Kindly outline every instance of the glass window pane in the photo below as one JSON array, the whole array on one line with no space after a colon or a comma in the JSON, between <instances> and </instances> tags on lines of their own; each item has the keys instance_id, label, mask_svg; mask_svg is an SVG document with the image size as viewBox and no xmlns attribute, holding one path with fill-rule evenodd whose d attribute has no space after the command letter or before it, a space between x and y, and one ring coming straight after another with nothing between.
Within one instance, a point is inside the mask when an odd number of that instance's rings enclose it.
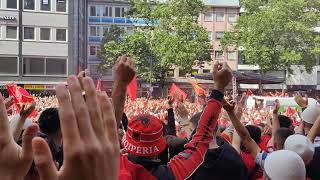
<instances>
[{"instance_id":1,"label":"glass window pane","mask_svg":"<svg viewBox=\"0 0 320 180\"><path fill-rule=\"evenodd\" d=\"M216 51L215 55L215 59L223 59L223 52L221 51Z\"/></svg>"},{"instance_id":2,"label":"glass window pane","mask_svg":"<svg viewBox=\"0 0 320 180\"><path fill-rule=\"evenodd\" d=\"M115 17L121 17L121 8L117 7L115 9Z\"/></svg>"},{"instance_id":3,"label":"glass window pane","mask_svg":"<svg viewBox=\"0 0 320 180\"><path fill-rule=\"evenodd\" d=\"M99 6L101 5L97 6L96 7L96 11L97 15L95 16L102 16L103 15L104 7L105 6Z\"/></svg>"},{"instance_id":4,"label":"glass window pane","mask_svg":"<svg viewBox=\"0 0 320 180\"><path fill-rule=\"evenodd\" d=\"M228 51L228 60L236 60L236 52L234 51Z\"/></svg>"},{"instance_id":5,"label":"glass window pane","mask_svg":"<svg viewBox=\"0 0 320 180\"><path fill-rule=\"evenodd\" d=\"M228 14L228 21L232 23L237 21L237 15L234 13L230 14Z\"/></svg>"},{"instance_id":6,"label":"glass window pane","mask_svg":"<svg viewBox=\"0 0 320 180\"><path fill-rule=\"evenodd\" d=\"M24 27L24 39L33 40L35 39L34 32L34 28L32 27Z\"/></svg>"},{"instance_id":7,"label":"glass window pane","mask_svg":"<svg viewBox=\"0 0 320 180\"><path fill-rule=\"evenodd\" d=\"M66 75L67 73L67 63L66 59L49 58L47 59L46 60L46 74L49 75Z\"/></svg>"},{"instance_id":8,"label":"glass window pane","mask_svg":"<svg viewBox=\"0 0 320 180\"><path fill-rule=\"evenodd\" d=\"M224 12L216 12L216 21L219 22L224 22Z\"/></svg>"},{"instance_id":9,"label":"glass window pane","mask_svg":"<svg viewBox=\"0 0 320 180\"><path fill-rule=\"evenodd\" d=\"M66 29L56 29L56 40L59 41L67 41L67 40L66 37L67 39L66 34Z\"/></svg>"},{"instance_id":10,"label":"glass window pane","mask_svg":"<svg viewBox=\"0 0 320 180\"><path fill-rule=\"evenodd\" d=\"M43 72L45 71L44 66L44 59L42 58L23 58L23 73L26 75L42 75L46 74Z\"/></svg>"},{"instance_id":11,"label":"glass window pane","mask_svg":"<svg viewBox=\"0 0 320 180\"><path fill-rule=\"evenodd\" d=\"M67 0L57 0L56 3L56 11L59 12L66 12L66 6Z\"/></svg>"},{"instance_id":12,"label":"glass window pane","mask_svg":"<svg viewBox=\"0 0 320 180\"><path fill-rule=\"evenodd\" d=\"M211 42L212 38L212 31L208 31L208 38Z\"/></svg>"},{"instance_id":13,"label":"glass window pane","mask_svg":"<svg viewBox=\"0 0 320 180\"><path fill-rule=\"evenodd\" d=\"M24 0L24 9L29 10L35 10L35 0Z\"/></svg>"},{"instance_id":14,"label":"glass window pane","mask_svg":"<svg viewBox=\"0 0 320 180\"><path fill-rule=\"evenodd\" d=\"M95 6L91 6L90 9L90 16L96 16L96 7Z\"/></svg>"},{"instance_id":15,"label":"glass window pane","mask_svg":"<svg viewBox=\"0 0 320 180\"><path fill-rule=\"evenodd\" d=\"M222 38L224 32L216 32L216 39L218 40Z\"/></svg>"},{"instance_id":16,"label":"glass window pane","mask_svg":"<svg viewBox=\"0 0 320 180\"><path fill-rule=\"evenodd\" d=\"M5 8L13 9L17 9L17 0L7 0L7 7Z\"/></svg>"},{"instance_id":17,"label":"glass window pane","mask_svg":"<svg viewBox=\"0 0 320 180\"><path fill-rule=\"evenodd\" d=\"M90 26L90 36L97 36L97 27L95 26Z\"/></svg>"},{"instance_id":18,"label":"glass window pane","mask_svg":"<svg viewBox=\"0 0 320 180\"><path fill-rule=\"evenodd\" d=\"M105 6L107 7L104 8L103 15L103 16L110 17L112 17L112 7Z\"/></svg>"},{"instance_id":19,"label":"glass window pane","mask_svg":"<svg viewBox=\"0 0 320 180\"><path fill-rule=\"evenodd\" d=\"M96 56L96 46L90 46L90 55L94 56L95 54Z\"/></svg>"},{"instance_id":20,"label":"glass window pane","mask_svg":"<svg viewBox=\"0 0 320 180\"><path fill-rule=\"evenodd\" d=\"M208 22L213 20L213 13L212 12L208 12L204 14L204 21L207 21Z\"/></svg>"},{"instance_id":21,"label":"glass window pane","mask_svg":"<svg viewBox=\"0 0 320 180\"><path fill-rule=\"evenodd\" d=\"M51 29L49 28L40 28L40 40L51 40Z\"/></svg>"},{"instance_id":22,"label":"glass window pane","mask_svg":"<svg viewBox=\"0 0 320 180\"><path fill-rule=\"evenodd\" d=\"M15 26L7 26L6 29L6 38L9 39L17 39L17 27Z\"/></svg>"},{"instance_id":23,"label":"glass window pane","mask_svg":"<svg viewBox=\"0 0 320 180\"><path fill-rule=\"evenodd\" d=\"M40 10L43 11L51 11L51 0L41 0Z\"/></svg>"},{"instance_id":24,"label":"glass window pane","mask_svg":"<svg viewBox=\"0 0 320 180\"><path fill-rule=\"evenodd\" d=\"M18 64L17 57L0 57L0 74L18 74L18 69L17 62Z\"/></svg>"}]
</instances>

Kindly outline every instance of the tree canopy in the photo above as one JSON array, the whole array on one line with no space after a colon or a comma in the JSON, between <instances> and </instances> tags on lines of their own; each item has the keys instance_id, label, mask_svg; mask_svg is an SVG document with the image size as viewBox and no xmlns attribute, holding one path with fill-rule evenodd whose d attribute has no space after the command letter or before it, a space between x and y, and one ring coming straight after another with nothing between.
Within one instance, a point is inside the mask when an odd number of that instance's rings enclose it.
<instances>
[{"instance_id":1,"label":"tree canopy","mask_svg":"<svg viewBox=\"0 0 320 180\"><path fill-rule=\"evenodd\" d=\"M236 24L232 32L226 32L222 38L221 42L223 47L226 48L231 45L235 45L243 50L241 53L245 58L245 62L249 64L258 65L263 73L274 70L283 70L290 69L290 65L304 65L307 71L311 71L316 62L316 60L320 53L320 38L319 33L315 32L314 28L320 20L320 1L310 0L242 0L241 5L246 10L241 15Z\"/></svg>"},{"instance_id":2,"label":"tree canopy","mask_svg":"<svg viewBox=\"0 0 320 180\"><path fill-rule=\"evenodd\" d=\"M125 33L120 31L118 27L112 27L110 31L105 38L100 56L103 60L100 66L102 70L111 67L114 63L117 57L122 54L126 54L133 57L139 77L145 80L149 80L154 81L165 78L167 71L174 66L178 66L184 70L191 71L193 65L198 62L210 61L210 44L207 31L197 23L199 15L203 8L202 0L170 0L165 3L155 2L147 2L143 0L132 0L130 9L127 16L136 20L144 20L145 24L139 27L132 33Z\"/></svg>"}]
</instances>

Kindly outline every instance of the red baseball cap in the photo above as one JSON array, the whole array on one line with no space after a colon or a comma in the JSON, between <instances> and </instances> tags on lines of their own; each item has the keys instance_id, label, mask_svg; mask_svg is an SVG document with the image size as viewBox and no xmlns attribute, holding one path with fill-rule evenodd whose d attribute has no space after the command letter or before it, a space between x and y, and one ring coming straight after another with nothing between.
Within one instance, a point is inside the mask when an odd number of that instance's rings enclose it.
<instances>
[{"instance_id":1,"label":"red baseball cap","mask_svg":"<svg viewBox=\"0 0 320 180\"><path fill-rule=\"evenodd\" d=\"M150 157L159 155L166 147L166 141L163 135L164 131L164 127L162 123L159 119L154 116L150 115L140 115L131 117L128 123L128 128L125 135L122 140L122 145L127 151L130 154L143 157Z\"/></svg>"}]
</instances>

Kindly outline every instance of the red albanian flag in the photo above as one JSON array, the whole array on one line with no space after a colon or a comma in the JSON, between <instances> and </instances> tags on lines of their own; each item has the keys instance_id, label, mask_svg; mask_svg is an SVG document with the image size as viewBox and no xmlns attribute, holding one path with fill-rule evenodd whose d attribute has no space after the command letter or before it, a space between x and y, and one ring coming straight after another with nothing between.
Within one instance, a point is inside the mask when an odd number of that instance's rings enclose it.
<instances>
[{"instance_id":1,"label":"red albanian flag","mask_svg":"<svg viewBox=\"0 0 320 180\"><path fill-rule=\"evenodd\" d=\"M7 84L7 88L9 95L13 97L15 105L19 105L18 106L20 109L22 104L31 103L34 101L33 98L33 96L31 95L23 88L14 84Z\"/></svg>"},{"instance_id":2,"label":"red albanian flag","mask_svg":"<svg viewBox=\"0 0 320 180\"><path fill-rule=\"evenodd\" d=\"M197 95L197 96L206 95L206 91L199 85L197 83L191 82L192 85L194 90Z\"/></svg>"},{"instance_id":3,"label":"red albanian flag","mask_svg":"<svg viewBox=\"0 0 320 180\"><path fill-rule=\"evenodd\" d=\"M133 102L137 97L137 77L135 76L130 83L127 88L127 91L128 95Z\"/></svg>"},{"instance_id":4,"label":"red albanian flag","mask_svg":"<svg viewBox=\"0 0 320 180\"><path fill-rule=\"evenodd\" d=\"M96 91L101 91L101 85L102 87L101 83L101 79L98 79L96 89Z\"/></svg>"},{"instance_id":5,"label":"red albanian flag","mask_svg":"<svg viewBox=\"0 0 320 180\"><path fill-rule=\"evenodd\" d=\"M176 97L180 97L178 98L182 97L184 101L187 97L187 94L177 86L175 86L177 85L173 83L171 87L169 92L169 96Z\"/></svg>"},{"instance_id":6,"label":"red albanian flag","mask_svg":"<svg viewBox=\"0 0 320 180\"><path fill-rule=\"evenodd\" d=\"M247 95L249 96L253 96L253 93L251 89L247 89Z\"/></svg>"}]
</instances>

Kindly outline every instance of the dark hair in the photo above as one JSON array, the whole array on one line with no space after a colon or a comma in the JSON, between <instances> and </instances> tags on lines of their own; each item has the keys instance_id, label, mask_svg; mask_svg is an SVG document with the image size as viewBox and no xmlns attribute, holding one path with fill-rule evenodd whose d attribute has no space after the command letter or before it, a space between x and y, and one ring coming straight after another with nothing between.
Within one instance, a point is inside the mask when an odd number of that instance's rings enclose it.
<instances>
[{"instance_id":1,"label":"dark hair","mask_svg":"<svg viewBox=\"0 0 320 180\"><path fill-rule=\"evenodd\" d=\"M261 129L259 127L251 125L246 125L245 127L248 131L250 135L251 138L258 144L260 144L261 138ZM246 147L244 146L242 142L241 143L240 147L241 151L247 151Z\"/></svg>"},{"instance_id":2,"label":"dark hair","mask_svg":"<svg viewBox=\"0 0 320 180\"><path fill-rule=\"evenodd\" d=\"M121 119L122 125L125 131L127 131L128 123L128 119L125 113L123 113L122 120Z\"/></svg>"},{"instance_id":3,"label":"dark hair","mask_svg":"<svg viewBox=\"0 0 320 180\"><path fill-rule=\"evenodd\" d=\"M275 136L275 139L279 142L281 146L283 146L285 142L288 137L294 134L294 131L288 128L279 128L275 133L274 138Z\"/></svg>"},{"instance_id":4,"label":"dark hair","mask_svg":"<svg viewBox=\"0 0 320 180\"><path fill-rule=\"evenodd\" d=\"M280 127L287 128L291 128L292 124L292 120L288 117L283 115L279 115L278 117L280 125Z\"/></svg>"},{"instance_id":5,"label":"dark hair","mask_svg":"<svg viewBox=\"0 0 320 180\"><path fill-rule=\"evenodd\" d=\"M176 155L177 155L184 150L184 146L188 141L188 140L181 138L169 135L167 137L166 135L166 140L169 151L169 155L170 159L174 157Z\"/></svg>"},{"instance_id":6,"label":"dark hair","mask_svg":"<svg viewBox=\"0 0 320 180\"><path fill-rule=\"evenodd\" d=\"M261 129L256 126L252 125L249 125L245 126L249 133L251 138L258 144L260 143L261 139Z\"/></svg>"},{"instance_id":7,"label":"dark hair","mask_svg":"<svg viewBox=\"0 0 320 180\"><path fill-rule=\"evenodd\" d=\"M41 132L42 132L48 135L54 133L56 133L59 129L60 131L60 122L58 110L57 108L49 108L45 110L41 113L41 114L39 118L38 122Z\"/></svg>"}]
</instances>

